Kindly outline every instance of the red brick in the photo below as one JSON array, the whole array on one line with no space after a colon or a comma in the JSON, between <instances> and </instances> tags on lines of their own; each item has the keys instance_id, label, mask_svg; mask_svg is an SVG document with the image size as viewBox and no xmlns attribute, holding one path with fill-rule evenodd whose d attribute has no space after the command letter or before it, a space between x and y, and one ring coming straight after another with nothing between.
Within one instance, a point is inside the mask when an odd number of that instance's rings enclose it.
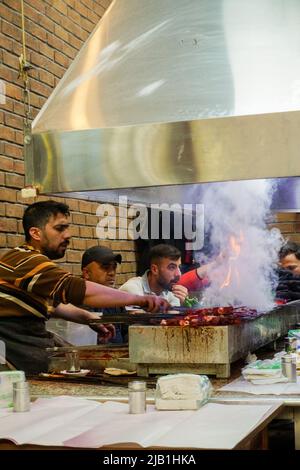
<instances>
[{"instance_id":1,"label":"red brick","mask_svg":"<svg viewBox=\"0 0 300 470\"><path fill-rule=\"evenodd\" d=\"M5 208L6 216L9 217L22 218L24 213L24 206L19 204L11 204L7 203L6 205L5 203Z\"/></svg>"},{"instance_id":2,"label":"red brick","mask_svg":"<svg viewBox=\"0 0 300 470\"><path fill-rule=\"evenodd\" d=\"M22 188L24 187L24 176L11 173L6 173L6 185L7 187Z\"/></svg>"},{"instance_id":3,"label":"red brick","mask_svg":"<svg viewBox=\"0 0 300 470\"><path fill-rule=\"evenodd\" d=\"M5 144L5 155L12 157L19 158L23 158L23 151L24 153L23 147L12 144ZM17 160L15 161L14 162L14 170L17 172L15 173L20 173L20 171L18 170L16 170L17 166L16 165L20 165L23 164L23 169L24 167L24 163ZM21 167L19 166L19 170Z\"/></svg>"},{"instance_id":4,"label":"red brick","mask_svg":"<svg viewBox=\"0 0 300 470\"><path fill-rule=\"evenodd\" d=\"M82 18L82 22L81 23L83 28L89 33L93 30L95 26L92 22L87 19Z\"/></svg>"},{"instance_id":5,"label":"red brick","mask_svg":"<svg viewBox=\"0 0 300 470\"><path fill-rule=\"evenodd\" d=\"M8 158L5 156L0 156L0 169L2 170L9 171L13 171L14 166L14 162L13 159L9 158Z\"/></svg>"},{"instance_id":6,"label":"red brick","mask_svg":"<svg viewBox=\"0 0 300 470\"><path fill-rule=\"evenodd\" d=\"M30 62L39 69L42 68L46 70L48 70L48 69L51 64L51 60L47 57L45 57L45 56L35 52L31 52L30 55Z\"/></svg>"},{"instance_id":7,"label":"red brick","mask_svg":"<svg viewBox=\"0 0 300 470\"><path fill-rule=\"evenodd\" d=\"M80 231L79 226L75 226L73 225L69 228L71 229L71 233L72 237L79 237L80 233Z\"/></svg>"},{"instance_id":8,"label":"red brick","mask_svg":"<svg viewBox=\"0 0 300 470\"><path fill-rule=\"evenodd\" d=\"M87 238L93 238L95 236L95 232L93 228L91 227L79 227L79 229L80 237Z\"/></svg>"},{"instance_id":9,"label":"red brick","mask_svg":"<svg viewBox=\"0 0 300 470\"><path fill-rule=\"evenodd\" d=\"M83 43L82 40L79 39L72 34L69 37L69 44L73 47L78 50L80 49Z\"/></svg>"},{"instance_id":10,"label":"red brick","mask_svg":"<svg viewBox=\"0 0 300 470\"><path fill-rule=\"evenodd\" d=\"M83 239L78 238L74 238L71 240L72 248L79 250L85 251L86 247L86 241Z\"/></svg>"},{"instance_id":11,"label":"red brick","mask_svg":"<svg viewBox=\"0 0 300 470\"><path fill-rule=\"evenodd\" d=\"M5 124L10 127L19 129L23 129L23 120L21 117L6 113L5 116Z\"/></svg>"},{"instance_id":12,"label":"red brick","mask_svg":"<svg viewBox=\"0 0 300 470\"><path fill-rule=\"evenodd\" d=\"M39 48L40 41L34 37L29 34L27 34L26 37L26 45L27 49L32 49L37 52L39 52L40 46ZM30 76L32 72L33 71L30 71ZM27 60L28 62L28 57Z\"/></svg>"},{"instance_id":13,"label":"red brick","mask_svg":"<svg viewBox=\"0 0 300 470\"><path fill-rule=\"evenodd\" d=\"M39 73L39 79L46 84L52 87L54 87L54 76L51 74L43 70L40 70Z\"/></svg>"},{"instance_id":14,"label":"red brick","mask_svg":"<svg viewBox=\"0 0 300 470\"><path fill-rule=\"evenodd\" d=\"M47 57L49 59L53 60L54 58L54 52L53 50L48 44L40 42L40 53Z\"/></svg>"},{"instance_id":15,"label":"red brick","mask_svg":"<svg viewBox=\"0 0 300 470\"><path fill-rule=\"evenodd\" d=\"M0 185L3 186L4 186L4 180L5 180L4 176L5 176L3 172L0 172Z\"/></svg>"},{"instance_id":16,"label":"red brick","mask_svg":"<svg viewBox=\"0 0 300 470\"><path fill-rule=\"evenodd\" d=\"M46 15L47 17L52 19L55 23L59 24L63 24L64 22L64 17L55 9L51 6L46 6Z\"/></svg>"},{"instance_id":17,"label":"red brick","mask_svg":"<svg viewBox=\"0 0 300 470\"><path fill-rule=\"evenodd\" d=\"M106 10L105 9L102 5L98 4L95 4L94 9L94 10L99 17L99 20L103 16Z\"/></svg>"},{"instance_id":18,"label":"red brick","mask_svg":"<svg viewBox=\"0 0 300 470\"><path fill-rule=\"evenodd\" d=\"M92 25L97 25L100 20L100 18L102 15L99 16L98 14L91 10L89 10L88 17L88 19L94 24Z\"/></svg>"},{"instance_id":19,"label":"red brick","mask_svg":"<svg viewBox=\"0 0 300 470\"><path fill-rule=\"evenodd\" d=\"M298 243L300 243L300 234L291 234L288 236L288 240L291 241Z\"/></svg>"},{"instance_id":20,"label":"red brick","mask_svg":"<svg viewBox=\"0 0 300 470\"><path fill-rule=\"evenodd\" d=\"M122 263L118 270L119 270L120 273L125 274L123 273L134 272L136 270L136 266L135 263Z\"/></svg>"},{"instance_id":21,"label":"red brick","mask_svg":"<svg viewBox=\"0 0 300 470\"><path fill-rule=\"evenodd\" d=\"M83 212L91 213L91 203L86 201L81 201L80 199L79 204L79 209L82 213Z\"/></svg>"},{"instance_id":22,"label":"red brick","mask_svg":"<svg viewBox=\"0 0 300 470\"><path fill-rule=\"evenodd\" d=\"M8 97L21 101L23 96L21 87L11 83L7 83L6 86L6 97Z\"/></svg>"},{"instance_id":23,"label":"red brick","mask_svg":"<svg viewBox=\"0 0 300 470\"><path fill-rule=\"evenodd\" d=\"M29 77L30 80L33 79L39 80L39 69L36 67L34 67L34 68L30 70ZM29 83L29 90L30 88L30 81Z\"/></svg>"},{"instance_id":24,"label":"red brick","mask_svg":"<svg viewBox=\"0 0 300 470\"><path fill-rule=\"evenodd\" d=\"M46 17L47 16L42 15L40 19L40 26L44 28L51 33L55 32L54 31L54 28L55 24L53 20Z\"/></svg>"},{"instance_id":25,"label":"red brick","mask_svg":"<svg viewBox=\"0 0 300 470\"><path fill-rule=\"evenodd\" d=\"M13 233L17 232L17 221L16 219L6 218L1 218L0 223L0 231L5 232L13 232Z\"/></svg>"},{"instance_id":26,"label":"red brick","mask_svg":"<svg viewBox=\"0 0 300 470\"><path fill-rule=\"evenodd\" d=\"M17 173L24 175L25 172L24 167L24 161L16 160L14 162L14 172Z\"/></svg>"},{"instance_id":27,"label":"red brick","mask_svg":"<svg viewBox=\"0 0 300 470\"><path fill-rule=\"evenodd\" d=\"M16 115L17 114L21 116L24 116L25 112L24 108L24 104L20 102L14 101L13 104L13 111Z\"/></svg>"},{"instance_id":28,"label":"red brick","mask_svg":"<svg viewBox=\"0 0 300 470\"><path fill-rule=\"evenodd\" d=\"M297 220L297 215L296 213L292 213L288 212L290 213L277 213L277 221L280 222L289 222Z\"/></svg>"},{"instance_id":29,"label":"red brick","mask_svg":"<svg viewBox=\"0 0 300 470\"><path fill-rule=\"evenodd\" d=\"M96 214L97 210L99 206L99 202L98 201L96 202L92 201L91 204L92 207L91 212L92 214Z\"/></svg>"},{"instance_id":30,"label":"red brick","mask_svg":"<svg viewBox=\"0 0 300 470\"><path fill-rule=\"evenodd\" d=\"M25 5L24 6L24 12L25 18L27 18L37 24L40 24L41 19L43 16L43 14L39 11L34 8L28 4L27 4ZM26 27L27 25L26 23L25 25L25 29L30 32L30 28Z\"/></svg>"},{"instance_id":31,"label":"red brick","mask_svg":"<svg viewBox=\"0 0 300 470\"><path fill-rule=\"evenodd\" d=\"M65 69L59 65L55 63L52 62L49 66L48 68L49 72L53 73L56 77L61 78L63 75L65 71Z\"/></svg>"},{"instance_id":32,"label":"red brick","mask_svg":"<svg viewBox=\"0 0 300 470\"><path fill-rule=\"evenodd\" d=\"M81 17L79 13L72 8L68 7L68 12L67 16L75 23L79 25L81 24Z\"/></svg>"},{"instance_id":33,"label":"red brick","mask_svg":"<svg viewBox=\"0 0 300 470\"><path fill-rule=\"evenodd\" d=\"M55 24L55 29L54 31L56 36L63 40L64 42L68 42L69 37L69 33L62 27L59 25Z\"/></svg>"},{"instance_id":34,"label":"red brick","mask_svg":"<svg viewBox=\"0 0 300 470\"><path fill-rule=\"evenodd\" d=\"M27 31L30 31L30 34L34 37L39 39L44 42L46 42L47 38L47 32L42 28L39 25L35 24L31 21L29 21L28 24Z\"/></svg>"},{"instance_id":35,"label":"red brick","mask_svg":"<svg viewBox=\"0 0 300 470\"><path fill-rule=\"evenodd\" d=\"M102 6L106 9L109 7L112 2L112 0L100 0L100 2L101 6Z\"/></svg>"},{"instance_id":36,"label":"red brick","mask_svg":"<svg viewBox=\"0 0 300 470\"><path fill-rule=\"evenodd\" d=\"M2 0L2 3L8 6L9 6L9 8L13 9L19 12L20 10L20 4L19 0Z\"/></svg>"},{"instance_id":37,"label":"red brick","mask_svg":"<svg viewBox=\"0 0 300 470\"><path fill-rule=\"evenodd\" d=\"M39 12L43 14L45 14L46 10L45 1L43 0L26 0L26 3L32 6L32 8L33 8Z\"/></svg>"},{"instance_id":38,"label":"red brick","mask_svg":"<svg viewBox=\"0 0 300 470\"><path fill-rule=\"evenodd\" d=\"M1 29L3 33L7 36L11 37L15 40L20 42L21 40L21 29L3 20L2 19L1 25L2 23L2 27Z\"/></svg>"},{"instance_id":39,"label":"red brick","mask_svg":"<svg viewBox=\"0 0 300 470\"><path fill-rule=\"evenodd\" d=\"M15 130L15 142L18 144L22 144L23 146L24 139L23 135L23 131L17 130Z\"/></svg>"},{"instance_id":40,"label":"red brick","mask_svg":"<svg viewBox=\"0 0 300 470\"><path fill-rule=\"evenodd\" d=\"M36 93L43 96L48 97L52 91L50 87L37 81L38 80L31 80L30 84L31 86L31 90Z\"/></svg>"},{"instance_id":41,"label":"red brick","mask_svg":"<svg viewBox=\"0 0 300 470\"><path fill-rule=\"evenodd\" d=\"M31 102L31 106L33 106L39 108L40 104L40 96L32 92L31 91L30 98Z\"/></svg>"},{"instance_id":42,"label":"red brick","mask_svg":"<svg viewBox=\"0 0 300 470\"><path fill-rule=\"evenodd\" d=\"M87 14L89 13L89 9L93 9L94 7L94 2L95 4L94 0L81 0L81 2L86 8L87 6Z\"/></svg>"},{"instance_id":43,"label":"red brick","mask_svg":"<svg viewBox=\"0 0 300 470\"><path fill-rule=\"evenodd\" d=\"M78 51L73 47L72 47L68 44L65 43L63 47L62 52L67 56L72 59L74 59Z\"/></svg>"},{"instance_id":44,"label":"red brick","mask_svg":"<svg viewBox=\"0 0 300 470\"><path fill-rule=\"evenodd\" d=\"M86 245L87 249L91 247L99 245L98 244L98 240L94 238L92 239L86 240ZM104 244L101 243L102 246L105 246L110 247L110 244L105 244L105 241Z\"/></svg>"},{"instance_id":45,"label":"red brick","mask_svg":"<svg viewBox=\"0 0 300 470\"><path fill-rule=\"evenodd\" d=\"M63 49L64 42L63 41L52 34L48 33L47 36L47 42L50 46L54 48L54 49L61 50Z\"/></svg>"},{"instance_id":46,"label":"red brick","mask_svg":"<svg viewBox=\"0 0 300 470\"><path fill-rule=\"evenodd\" d=\"M0 18L5 18L6 21L10 23L13 22L13 13L11 9L6 6L7 5L3 4L4 3L0 4Z\"/></svg>"},{"instance_id":47,"label":"red brick","mask_svg":"<svg viewBox=\"0 0 300 470\"><path fill-rule=\"evenodd\" d=\"M5 49L6 50L11 51L13 47L13 41L9 38L5 36L1 33L0 35L1 49Z\"/></svg>"},{"instance_id":48,"label":"red brick","mask_svg":"<svg viewBox=\"0 0 300 470\"><path fill-rule=\"evenodd\" d=\"M16 134L14 130L8 127L6 127L2 126L1 128L0 126L0 139L2 139L8 141L14 142Z\"/></svg>"},{"instance_id":49,"label":"red brick","mask_svg":"<svg viewBox=\"0 0 300 470\"><path fill-rule=\"evenodd\" d=\"M19 246L23 244L24 244L25 238L24 240L24 235L12 235L8 234L7 237L7 247L12 248Z\"/></svg>"},{"instance_id":50,"label":"red brick","mask_svg":"<svg viewBox=\"0 0 300 470\"><path fill-rule=\"evenodd\" d=\"M13 54L9 52L4 50L3 52L2 59L4 64L17 70L19 70L19 60L18 56Z\"/></svg>"},{"instance_id":51,"label":"red brick","mask_svg":"<svg viewBox=\"0 0 300 470\"><path fill-rule=\"evenodd\" d=\"M67 57L63 54L58 51L55 51L55 62L59 63L61 65L66 69L69 67L70 63L71 63L70 58Z\"/></svg>"},{"instance_id":52,"label":"red brick","mask_svg":"<svg viewBox=\"0 0 300 470\"><path fill-rule=\"evenodd\" d=\"M20 43L14 42L12 48L9 52L13 53L15 55L19 58L19 57L23 52L22 44ZM28 36L27 34L26 37ZM27 41L26 42L27 44ZM27 58L28 60L28 57Z\"/></svg>"},{"instance_id":53,"label":"red brick","mask_svg":"<svg viewBox=\"0 0 300 470\"><path fill-rule=\"evenodd\" d=\"M23 233L23 229L22 220L17 220L17 232L19 233Z\"/></svg>"},{"instance_id":54,"label":"red brick","mask_svg":"<svg viewBox=\"0 0 300 470\"><path fill-rule=\"evenodd\" d=\"M72 214L72 223L80 225L84 225L86 222L86 218L84 214Z\"/></svg>"},{"instance_id":55,"label":"red brick","mask_svg":"<svg viewBox=\"0 0 300 470\"><path fill-rule=\"evenodd\" d=\"M82 255L80 251L70 250L68 250L66 255L68 263L69 262L76 262L80 263L81 261Z\"/></svg>"},{"instance_id":56,"label":"red brick","mask_svg":"<svg viewBox=\"0 0 300 470\"><path fill-rule=\"evenodd\" d=\"M67 199L66 202L69 207L71 211L78 211L79 209L79 201L75 199Z\"/></svg>"},{"instance_id":57,"label":"red brick","mask_svg":"<svg viewBox=\"0 0 300 470\"><path fill-rule=\"evenodd\" d=\"M6 103L2 105L1 104L1 108L5 111L13 111L13 99L8 96L6 92L6 102ZM6 91L7 91L7 86L6 87ZM1 71L1 66L0 69ZM7 85L9 84L5 84ZM0 141L1 143L1 139Z\"/></svg>"},{"instance_id":58,"label":"red brick","mask_svg":"<svg viewBox=\"0 0 300 470\"><path fill-rule=\"evenodd\" d=\"M86 218L86 225L94 226L96 227L97 223L98 225L99 219L97 216L92 215L87 215Z\"/></svg>"},{"instance_id":59,"label":"red brick","mask_svg":"<svg viewBox=\"0 0 300 470\"><path fill-rule=\"evenodd\" d=\"M1 65L0 70L0 78L8 82L11 82L17 79L18 73L18 72L4 65ZM1 38L0 40L1 42Z\"/></svg>"}]
</instances>

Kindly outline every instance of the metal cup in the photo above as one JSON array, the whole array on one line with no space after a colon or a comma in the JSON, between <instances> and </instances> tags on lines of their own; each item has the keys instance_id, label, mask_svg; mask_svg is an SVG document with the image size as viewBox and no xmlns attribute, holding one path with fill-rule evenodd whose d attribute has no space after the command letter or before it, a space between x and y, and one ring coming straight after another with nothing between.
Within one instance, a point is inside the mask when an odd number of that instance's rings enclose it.
<instances>
[{"instance_id":1,"label":"metal cup","mask_svg":"<svg viewBox=\"0 0 300 470\"><path fill-rule=\"evenodd\" d=\"M66 353L66 371L69 372L80 372L81 369L80 364L78 351L72 351Z\"/></svg>"},{"instance_id":2,"label":"metal cup","mask_svg":"<svg viewBox=\"0 0 300 470\"><path fill-rule=\"evenodd\" d=\"M292 354L287 354L283 356L282 356L281 360L282 370L282 374L286 377L287 377L289 382L297 382L296 358L296 356Z\"/></svg>"},{"instance_id":3,"label":"metal cup","mask_svg":"<svg viewBox=\"0 0 300 470\"><path fill-rule=\"evenodd\" d=\"M129 382L128 386L129 398L129 413L132 414L138 414L145 413L146 411L146 383L142 381L131 381L133 382Z\"/></svg>"},{"instance_id":4,"label":"metal cup","mask_svg":"<svg viewBox=\"0 0 300 470\"><path fill-rule=\"evenodd\" d=\"M28 382L24 381L13 382L13 410L16 412L25 412L30 410L30 398Z\"/></svg>"}]
</instances>

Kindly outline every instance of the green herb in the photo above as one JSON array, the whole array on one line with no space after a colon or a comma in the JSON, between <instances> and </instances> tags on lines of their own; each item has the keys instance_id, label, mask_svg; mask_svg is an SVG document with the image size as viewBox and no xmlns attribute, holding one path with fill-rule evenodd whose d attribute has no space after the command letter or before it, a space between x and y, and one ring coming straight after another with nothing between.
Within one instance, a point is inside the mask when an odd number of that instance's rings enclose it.
<instances>
[{"instance_id":1,"label":"green herb","mask_svg":"<svg viewBox=\"0 0 300 470\"><path fill-rule=\"evenodd\" d=\"M183 306L188 307L192 307L196 306L199 302L199 300L195 297L191 298L187 296L184 301Z\"/></svg>"}]
</instances>

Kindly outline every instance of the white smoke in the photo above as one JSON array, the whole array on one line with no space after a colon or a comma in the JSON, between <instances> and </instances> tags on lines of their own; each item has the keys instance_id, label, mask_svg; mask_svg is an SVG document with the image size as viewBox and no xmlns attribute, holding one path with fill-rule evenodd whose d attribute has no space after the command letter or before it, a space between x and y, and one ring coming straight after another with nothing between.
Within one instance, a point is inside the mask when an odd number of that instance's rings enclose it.
<instances>
[{"instance_id":1,"label":"white smoke","mask_svg":"<svg viewBox=\"0 0 300 470\"><path fill-rule=\"evenodd\" d=\"M203 199L205 215L205 224L210 228L210 241L217 259L213 266L208 273L211 285L205 290L202 304L208 306L242 305L262 311L271 309L274 305L274 285L276 280L275 271L278 260L278 252L282 243L282 238L278 229L267 229L266 221L269 216L274 186L270 180L255 180L224 183L220 185L213 185L206 190Z\"/></svg>"}]
</instances>

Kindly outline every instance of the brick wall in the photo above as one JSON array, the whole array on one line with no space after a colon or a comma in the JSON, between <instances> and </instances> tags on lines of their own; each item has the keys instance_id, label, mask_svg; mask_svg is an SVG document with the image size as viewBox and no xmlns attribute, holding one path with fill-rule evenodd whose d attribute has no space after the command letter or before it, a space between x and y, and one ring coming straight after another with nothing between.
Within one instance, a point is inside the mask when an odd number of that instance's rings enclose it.
<instances>
[{"instance_id":1,"label":"brick wall","mask_svg":"<svg viewBox=\"0 0 300 470\"><path fill-rule=\"evenodd\" d=\"M0 0L0 77L6 84L6 105L0 103L0 252L23 242L21 219L25 204L36 201L21 199L20 190L24 185L23 138L23 122L24 110L22 102L22 82L18 77L18 67L21 50L21 31L20 0ZM32 116L34 118L44 103L111 2L111 0L24 0L27 53L27 59L35 68L30 73ZM124 262L119 269L118 284L122 283L136 272L136 264L133 241L126 240L98 242L95 231L97 222L96 211L98 203L70 199L62 200L70 205L73 236L70 248L63 262L64 266L75 274L79 274L81 254L86 248L95 244L106 244L123 255ZM281 213L271 226L275 225L280 228L283 234L291 240L300 242L300 214ZM39 196L36 200L47 199Z\"/></svg>"},{"instance_id":2,"label":"brick wall","mask_svg":"<svg viewBox=\"0 0 300 470\"><path fill-rule=\"evenodd\" d=\"M284 238L295 242L300 243L300 213L278 212L280 213L274 214L273 221L268 224L269 228L276 227L280 230Z\"/></svg>"},{"instance_id":3,"label":"brick wall","mask_svg":"<svg viewBox=\"0 0 300 470\"><path fill-rule=\"evenodd\" d=\"M23 93L23 83L18 77L19 57L22 51L21 38L21 29L20 0L0 0L0 78L4 81L6 88L6 103L0 105L0 252L24 242L21 220L25 205L47 198L43 197L27 200L21 198L20 189L24 186L23 137L23 125L24 109L22 101ZM27 59L35 68L29 73L30 81L32 112L32 119L37 114L89 35L103 15L112 0L24 0ZM82 252L91 245L104 244L97 239L95 231L98 220L95 214L98 203L71 199L54 198L70 204L73 238L65 259L61 263L74 274L80 274L80 263ZM119 269L118 284L122 283L136 273L136 266L133 241L107 241L103 243L122 253L124 262Z\"/></svg>"}]
</instances>

